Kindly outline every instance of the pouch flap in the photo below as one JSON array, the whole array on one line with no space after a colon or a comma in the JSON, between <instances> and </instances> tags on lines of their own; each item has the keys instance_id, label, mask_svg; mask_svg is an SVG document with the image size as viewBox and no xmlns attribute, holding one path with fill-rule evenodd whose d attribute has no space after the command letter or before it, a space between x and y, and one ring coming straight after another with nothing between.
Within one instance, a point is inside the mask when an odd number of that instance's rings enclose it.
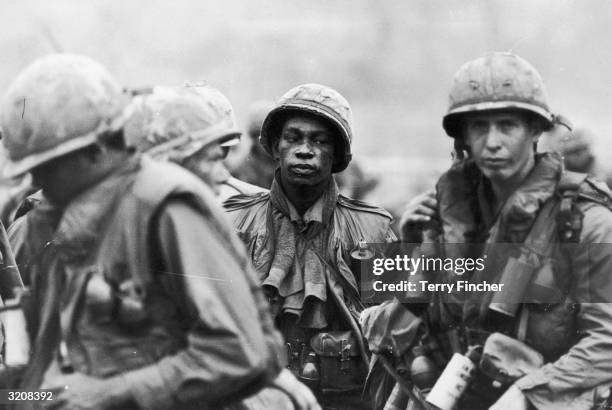
<instances>
[{"instance_id":1,"label":"pouch flap","mask_svg":"<svg viewBox=\"0 0 612 410\"><path fill-rule=\"evenodd\" d=\"M349 331L332 331L319 333L311 338L311 347L316 354L323 357L340 357L344 354L350 356L359 356L360 354L357 343L352 331L348 330Z\"/></svg>"},{"instance_id":2,"label":"pouch flap","mask_svg":"<svg viewBox=\"0 0 612 410\"><path fill-rule=\"evenodd\" d=\"M510 384L519 378L541 367L544 363L542 355L538 352L520 341L500 333L493 333L487 339L484 346L481 360L479 365L482 372L490 378L503 384Z\"/></svg>"}]
</instances>

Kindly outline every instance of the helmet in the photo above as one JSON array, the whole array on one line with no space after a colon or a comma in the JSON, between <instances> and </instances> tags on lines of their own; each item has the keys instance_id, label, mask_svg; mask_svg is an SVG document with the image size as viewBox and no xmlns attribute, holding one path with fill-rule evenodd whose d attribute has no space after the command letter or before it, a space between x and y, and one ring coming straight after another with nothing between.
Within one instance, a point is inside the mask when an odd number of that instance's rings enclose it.
<instances>
[{"instance_id":1,"label":"helmet","mask_svg":"<svg viewBox=\"0 0 612 410\"><path fill-rule=\"evenodd\" d=\"M585 128L579 128L565 134L561 139L561 152L565 153L581 149L590 149L592 145L594 140L594 136L593 132Z\"/></svg>"},{"instance_id":2,"label":"helmet","mask_svg":"<svg viewBox=\"0 0 612 410\"><path fill-rule=\"evenodd\" d=\"M506 109L518 109L527 111L534 114L542 120L543 131L552 129L554 118L548 107L545 89L541 78L537 71L526 61L519 56L509 53L496 52L465 63L455 74L449 98L449 106L447 114L443 117L443 126L447 134L454 138L461 137L460 119L467 113L478 111Z\"/></svg>"},{"instance_id":3,"label":"helmet","mask_svg":"<svg viewBox=\"0 0 612 410\"><path fill-rule=\"evenodd\" d=\"M247 131L250 137L254 139L259 137L261 132L262 125L266 117L271 110L275 108L275 103L270 100L259 100L254 102L250 105L248 109L247 124Z\"/></svg>"},{"instance_id":4,"label":"helmet","mask_svg":"<svg viewBox=\"0 0 612 410\"><path fill-rule=\"evenodd\" d=\"M216 141L221 142L224 146L231 142L237 142L240 134L236 127L236 122L231 104L221 92L210 86L198 86L181 87L154 87L151 93L136 96L126 110L126 123L124 129L127 145L156 158L179 162L191 156L209 144Z\"/></svg>"},{"instance_id":5,"label":"helmet","mask_svg":"<svg viewBox=\"0 0 612 410\"><path fill-rule=\"evenodd\" d=\"M306 112L314 114L327 120L337 129L339 137L336 142L338 148L335 152L336 160L331 172L339 172L345 169L351 160L352 120L352 113L348 101L340 94L332 88L317 84L304 84L291 89L279 99L275 108L269 112L262 125L260 141L266 151L272 156L273 145L279 134L287 113L296 112Z\"/></svg>"},{"instance_id":6,"label":"helmet","mask_svg":"<svg viewBox=\"0 0 612 410\"><path fill-rule=\"evenodd\" d=\"M68 54L54 54L39 59L23 70L10 86L1 106L0 124L2 128L3 140L9 158L3 170L5 176L11 178L21 175L46 162L94 143L102 135L119 131L122 126L122 111L127 101L122 92L122 88L102 65L87 57Z\"/></svg>"}]
</instances>

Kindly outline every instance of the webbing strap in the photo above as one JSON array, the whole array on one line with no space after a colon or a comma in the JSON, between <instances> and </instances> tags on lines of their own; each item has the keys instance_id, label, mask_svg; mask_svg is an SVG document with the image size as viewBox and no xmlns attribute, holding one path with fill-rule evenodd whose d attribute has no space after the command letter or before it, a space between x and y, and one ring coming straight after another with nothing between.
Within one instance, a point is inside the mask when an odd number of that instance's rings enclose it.
<instances>
[{"instance_id":1,"label":"webbing strap","mask_svg":"<svg viewBox=\"0 0 612 410\"><path fill-rule=\"evenodd\" d=\"M556 228L564 242L577 239L581 229L581 216L574 208L574 203L579 193L579 187L586 180L587 174L566 171L562 175L556 190L561 194L561 200L556 211L556 225L551 223L551 217L555 214L556 202L553 197L542 208L532 228L523 245L524 249L529 251L536 260L532 260L538 267L544 262L544 258L550 253L553 245L553 235ZM519 319L516 328L517 340L525 341L529 316L529 309L524 304L521 308Z\"/></svg>"},{"instance_id":2,"label":"webbing strap","mask_svg":"<svg viewBox=\"0 0 612 410\"><path fill-rule=\"evenodd\" d=\"M561 194L561 199L559 209L557 216L557 226L561 239L566 242L578 240L582 226L581 214L575 210L575 202L579 194L579 187L587 179L587 174L567 171L562 174L556 190Z\"/></svg>"}]
</instances>

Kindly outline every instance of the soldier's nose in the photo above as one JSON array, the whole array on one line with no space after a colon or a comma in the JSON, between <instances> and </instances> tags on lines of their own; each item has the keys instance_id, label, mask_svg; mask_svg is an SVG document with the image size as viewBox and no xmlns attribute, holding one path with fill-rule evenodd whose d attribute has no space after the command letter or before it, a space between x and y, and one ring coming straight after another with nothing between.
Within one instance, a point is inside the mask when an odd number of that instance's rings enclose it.
<instances>
[{"instance_id":1,"label":"soldier's nose","mask_svg":"<svg viewBox=\"0 0 612 410\"><path fill-rule=\"evenodd\" d=\"M306 144L302 144L297 148L295 153L297 157L302 158L310 158L314 155L310 146L311 145Z\"/></svg>"},{"instance_id":2,"label":"soldier's nose","mask_svg":"<svg viewBox=\"0 0 612 410\"><path fill-rule=\"evenodd\" d=\"M501 146L501 136L498 130L493 127L492 126L486 137L486 147L491 150L496 150L500 148Z\"/></svg>"}]
</instances>

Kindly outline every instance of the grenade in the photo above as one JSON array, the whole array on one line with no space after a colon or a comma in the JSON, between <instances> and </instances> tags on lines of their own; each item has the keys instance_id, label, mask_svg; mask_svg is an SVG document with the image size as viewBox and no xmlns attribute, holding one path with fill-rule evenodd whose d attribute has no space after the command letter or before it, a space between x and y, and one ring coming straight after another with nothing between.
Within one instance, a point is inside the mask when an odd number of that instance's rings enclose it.
<instances>
[{"instance_id":1,"label":"grenade","mask_svg":"<svg viewBox=\"0 0 612 410\"><path fill-rule=\"evenodd\" d=\"M452 410L459 400L474 376L477 365L481 354L482 346L470 346L466 355L455 353L428 395L426 401L431 404L442 410Z\"/></svg>"},{"instance_id":2,"label":"grenade","mask_svg":"<svg viewBox=\"0 0 612 410\"><path fill-rule=\"evenodd\" d=\"M421 390L425 395L429 392L436 382L439 375L439 371L433 362L426 354L425 346L419 345L413 348L412 352L415 357L412 361L410 368L410 377L415 386Z\"/></svg>"},{"instance_id":3,"label":"grenade","mask_svg":"<svg viewBox=\"0 0 612 410\"><path fill-rule=\"evenodd\" d=\"M375 254L373 250L369 246L365 240L361 239L356 247L350 252L351 270L359 287L361 285L362 299L367 301L372 295L373 290L370 281L362 281L365 275L361 274L365 272L368 276L372 274L373 268L373 261Z\"/></svg>"}]
</instances>

